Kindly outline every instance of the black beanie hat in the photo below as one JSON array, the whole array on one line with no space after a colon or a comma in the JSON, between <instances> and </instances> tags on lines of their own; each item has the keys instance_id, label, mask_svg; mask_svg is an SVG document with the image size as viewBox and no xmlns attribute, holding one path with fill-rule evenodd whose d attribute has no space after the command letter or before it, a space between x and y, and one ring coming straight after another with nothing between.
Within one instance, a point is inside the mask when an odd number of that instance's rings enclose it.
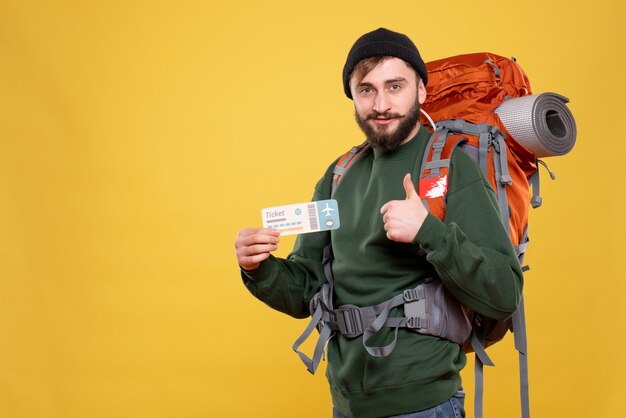
<instances>
[{"instance_id":1,"label":"black beanie hat","mask_svg":"<svg viewBox=\"0 0 626 418\"><path fill-rule=\"evenodd\" d=\"M349 82L352 73L354 68L361 60L375 56L392 56L403 60L413 67L423 81L425 86L427 83L427 73L425 64L420 55L416 46L406 35L388 30L384 28L381 28L365 34L356 41L349 52L343 71L343 77L344 91L347 97L352 99Z\"/></svg>"}]
</instances>

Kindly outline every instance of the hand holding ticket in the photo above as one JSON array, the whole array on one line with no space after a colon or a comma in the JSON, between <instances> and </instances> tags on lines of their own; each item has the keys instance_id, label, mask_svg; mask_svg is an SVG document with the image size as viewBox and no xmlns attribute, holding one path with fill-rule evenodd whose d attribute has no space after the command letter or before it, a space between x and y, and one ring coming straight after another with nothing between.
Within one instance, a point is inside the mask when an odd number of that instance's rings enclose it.
<instances>
[{"instance_id":1,"label":"hand holding ticket","mask_svg":"<svg viewBox=\"0 0 626 418\"><path fill-rule=\"evenodd\" d=\"M279 230L282 235L288 235L331 230L337 229L340 225L337 201L333 199L328 200L324 200L262 209L263 226L267 228L271 228Z\"/></svg>"}]
</instances>

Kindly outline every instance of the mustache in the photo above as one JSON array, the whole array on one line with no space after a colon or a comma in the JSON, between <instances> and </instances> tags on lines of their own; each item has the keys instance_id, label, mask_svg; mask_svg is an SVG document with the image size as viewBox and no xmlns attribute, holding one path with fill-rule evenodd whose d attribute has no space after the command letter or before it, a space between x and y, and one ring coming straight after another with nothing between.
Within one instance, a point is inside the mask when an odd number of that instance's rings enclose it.
<instances>
[{"instance_id":1,"label":"mustache","mask_svg":"<svg viewBox=\"0 0 626 418\"><path fill-rule=\"evenodd\" d=\"M394 119L401 118L404 116L397 113L385 112L381 113L377 112L374 111L366 115L365 120L370 120L379 118L390 119Z\"/></svg>"}]
</instances>

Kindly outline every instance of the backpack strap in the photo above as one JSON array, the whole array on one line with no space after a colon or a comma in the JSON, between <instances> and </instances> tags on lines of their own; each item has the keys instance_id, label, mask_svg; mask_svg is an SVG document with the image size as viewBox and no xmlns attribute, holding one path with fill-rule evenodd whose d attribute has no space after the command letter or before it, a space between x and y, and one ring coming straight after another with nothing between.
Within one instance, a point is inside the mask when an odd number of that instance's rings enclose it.
<instances>
[{"instance_id":1,"label":"backpack strap","mask_svg":"<svg viewBox=\"0 0 626 418\"><path fill-rule=\"evenodd\" d=\"M529 380L528 369L527 346L527 334L525 317L524 298L522 294L518 308L512 317L512 329L514 336L514 342L515 348L518 352L520 379L520 398L522 413L522 418L530 418L529 397ZM529 242L528 233L528 225L525 230L520 244L517 248L518 252L518 258L522 267L523 271L528 270L528 267L523 265L526 248Z\"/></svg>"},{"instance_id":2,"label":"backpack strap","mask_svg":"<svg viewBox=\"0 0 626 418\"><path fill-rule=\"evenodd\" d=\"M331 198L334 193L342 177L347 171L351 165L363 156L365 152L369 150L371 147L367 141L364 141L361 145L353 147L339 159L333 170L332 178L331 183Z\"/></svg>"},{"instance_id":3,"label":"backpack strap","mask_svg":"<svg viewBox=\"0 0 626 418\"><path fill-rule=\"evenodd\" d=\"M514 337L515 348L518 352L520 379L520 398L522 413L522 418L530 418L529 397L529 385L528 370L527 347L527 339L524 304L524 297L522 296L517 309L512 317L512 325Z\"/></svg>"},{"instance_id":4,"label":"backpack strap","mask_svg":"<svg viewBox=\"0 0 626 418\"><path fill-rule=\"evenodd\" d=\"M315 309L311 315L311 319L305 330L292 345L292 349L296 352L311 374L315 374L323 354L326 343L331 337L332 329L323 322L324 313L326 312L323 306L323 302L320 298L317 302ZM318 324L322 324L320 331L320 335L315 346L313 356L310 358L304 353L298 350L304 341L306 341Z\"/></svg>"},{"instance_id":5,"label":"backpack strap","mask_svg":"<svg viewBox=\"0 0 626 418\"><path fill-rule=\"evenodd\" d=\"M508 167L505 137L502 133L496 130L493 137L489 137L494 147L494 151L498 154L498 159L494 154L494 166L496 181L497 196L498 200L502 222L509 237L511 236L509 217L510 217L506 186L512 184L512 180L508 171Z\"/></svg>"},{"instance_id":6,"label":"backpack strap","mask_svg":"<svg viewBox=\"0 0 626 418\"><path fill-rule=\"evenodd\" d=\"M531 204L534 209L542 205L542 199L540 195L540 181L539 168L537 165L537 170L530 176L529 181L532 191ZM536 162L544 167L553 181L556 179L555 174L551 171L547 165L543 160L537 159Z\"/></svg>"},{"instance_id":7,"label":"backpack strap","mask_svg":"<svg viewBox=\"0 0 626 418\"><path fill-rule=\"evenodd\" d=\"M313 297L310 302L309 307L311 318L306 328L293 344L292 348L298 355L311 374L315 373L323 356L325 347L328 341L337 329L332 302L334 279L332 271L332 263L334 259L331 243L324 248L322 260L323 268L327 281ZM341 179L346 173L351 165L364 155L371 147L366 141L358 146L354 146L339 159L332 172L330 197L332 197ZM307 340L316 327L320 333L311 358L299 350L300 346Z\"/></svg>"},{"instance_id":8,"label":"backpack strap","mask_svg":"<svg viewBox=\"0 0 626 418\"><path fill-rule=\"evenodd\" d=\"M463 133L473 135L479 137L479 144L478 154L474 157L483 173L487 173L487 165L488 159L487 157L490 145L492 144L492 139L499 131L495 126L484 123L482 124L476 124L460 119L452 119L438 122L438 126L446 127L453 132L459 134Z\"/></svg>"},{"instance_id":9,"label":"backpack strap","mask_svg":"<svg viewBox=\"0 0 626 418\"><path fill-rule=\"evenodd\" d=\"M485 331L484 326L479 326L473 328L471 339L471 344L475 351L475 357L474 376L475 380L474 399L474 414L475 418L483 418L483 402L484 384L483 365L495 366L484 350L485 343ZM482 352L486 356L486 360L481 358Z\"/></svg>"},{"instance_id":10,"label":"backpack strap","mask_svg":"<svg viewBox=\"0 0 626 418\"><path fill-rule=\"evenodd\" d=\"M452 154L456 147L468 138L461 135L453 135L448 127L440 125L431 135L425 149L423 159L420 167L420 171L418 187L418 193L422 200L422 202L428 211L442 220L445 218L445 198L447 191L448 173Z\"/></svg>"},{"instance_id":11,"label":"backpack strap","mask_svg":"<svg viewBox=\"0 0 626 418\"><path fill-rule=\"evenodd\" d=\"M311 374L315 373L323 356L325 347L328 341L333 336L333 328L330 323L336 319L329 314L333 311L333 305L332 300L334 279L331 266L334 257L331 244L328 244L324 249L322 263L327 282L322 285L310 302L309 307L311 314L311 319L303 332L292 345L292 349L296 352ZM311 358L299 350L300 346L309 338L315 328L317 328L320 334L316 343L313 354Z\"/></svg>"}]
</instances>

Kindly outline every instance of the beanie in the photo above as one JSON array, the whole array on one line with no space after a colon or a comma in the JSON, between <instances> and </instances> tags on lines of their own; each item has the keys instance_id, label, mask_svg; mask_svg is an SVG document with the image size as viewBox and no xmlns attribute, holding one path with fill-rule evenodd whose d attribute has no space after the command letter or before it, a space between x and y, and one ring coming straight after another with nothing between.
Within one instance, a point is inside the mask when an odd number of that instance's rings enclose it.
<instances>
[{"instance_id":1,"label":"beanie","mask_svg":"<svg viewBox=\"0 0 626 418\"><path fill-rule=\"evenodd\" d=\"M401 59L411 65L423 81L425 86L427 83L427 73L425 64L420 55L416 46L406 35L383 28L364 34L356 41L350 50L345 64L343 70L343 79L344 91L347 97L352 99L349 82L350 78L355 66L364 59L375 56L391 56Z\"/></svg>"}]
</instances>

